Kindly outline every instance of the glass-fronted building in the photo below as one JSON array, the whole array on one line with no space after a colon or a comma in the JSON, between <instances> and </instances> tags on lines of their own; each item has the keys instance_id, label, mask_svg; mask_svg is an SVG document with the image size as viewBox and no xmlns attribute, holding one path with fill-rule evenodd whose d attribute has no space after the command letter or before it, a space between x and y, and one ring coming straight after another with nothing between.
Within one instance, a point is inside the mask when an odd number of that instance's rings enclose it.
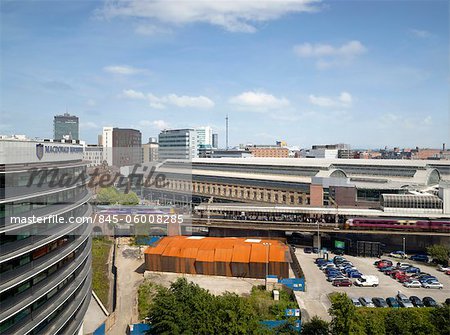
<instances>
[{"instance_id":1,"label":"glass-fronted building","mask_svg":"<svg viewBox=\"0 0 450 335\"><path fill-rule=\"evenodd\" d=\"M70 113L65 113L62 115L58 115L54 116L54 139L59 140L64 139L79 140L79 118L76 116L68 114Z\"/></svg>"},{"instance_id":2,"label":"glass-fronted building","mask_svg":"<svg viewBox=\"0 0 450 335\"><path fill-rule=\"evenodd\" d=\"M0 306L0 334L82 334L82 323L90 301L91 285L91 224L86 218L90 213L89 199L90 195L87 189L86 164L83 160L83 149L81 145L55 142L39 142L27 140L7 139L0 139Z\"/></svg>"}]
</instances>

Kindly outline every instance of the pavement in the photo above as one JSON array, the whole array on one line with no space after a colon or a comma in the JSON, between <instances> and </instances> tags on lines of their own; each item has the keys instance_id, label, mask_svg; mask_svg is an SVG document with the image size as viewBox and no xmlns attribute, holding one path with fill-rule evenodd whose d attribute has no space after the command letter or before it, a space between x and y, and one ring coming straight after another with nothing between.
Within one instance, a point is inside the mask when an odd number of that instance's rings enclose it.
<instances>
[{"instance_id":1,"label":"pavement","mask_svg":"<svg viewBox=\"0 0 450 335\"><path fill-rule=\"evenodd\" d=\"M437 271L436 267L422 263L409 260L401 261L420 267L422 272L426 272L437 277L444 286L444 289L407 288L389 276L385 275L377 270L373 264L377 258L364 258L345 255L344 257L353 263L359 271L366 275L376 275L379 279L379 287L334 287L331 283L326 280L326 275L313 263L318 254L305 254L302 248L297 248L296 255L305 275L306 287L306 292L295 292L303 317L305 321L309 320L312 316L316 315L327 321L331 319L327 312L331 305L327 295L333 292L343 292L347 293L349 297L381 297L385 298L394 296L400 291L409 297L413 295L417 296L421 299L426 296L432 297L439 303L443 303L445 299L450 297L450 277L441 272ZM383 259L390 259L395 263L400 260L389 257L383 257ZM335 255L330 254L331 257Z\"/></svg>"},{"instance_id":2,"label":"pavement","mask_svg":"<svg viewBox=\"0 0 450 335\"><path fill-rule=\"evenodd\" d=\"M83 333L86 334L90 334L94 332L106 319L107 318L95 299L94 299L92 295L91 294L91 298L89 306L87 311L85 315L83 326Z\"/></svg>"},{"instance_id":3,"label":"pavement","mask_svg":"<svg viewBox=\"0 0 450 335\"><path fill-rule=\"evenodd\" d=\"M131 247L125 244L120 244L116 250L117 282L117 301L115 315L115 322L108 333L108 335L125 335L128 324L135 323L138 321L137 298L137 290L143 279L142 273L139 272L139 269L142 265L144 261L138 247Z\"/></svg>"}]
</instances>

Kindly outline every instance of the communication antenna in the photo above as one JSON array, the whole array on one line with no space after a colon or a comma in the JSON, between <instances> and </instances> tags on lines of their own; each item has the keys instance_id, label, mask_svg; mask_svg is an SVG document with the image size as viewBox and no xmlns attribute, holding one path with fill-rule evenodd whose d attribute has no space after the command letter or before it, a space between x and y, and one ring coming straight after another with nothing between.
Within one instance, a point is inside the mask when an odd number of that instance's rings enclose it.
<instances>
[{"instance_id":1,"label":"communication antenna","mask_svg":"<svg viewBox=\"0 0 450 335\"><path fill-rule=\"evenodd\" d=\"M225 120L226 120L226 149L227 151L229 147L228 142L228 122L229 118L227 113Z\"/></svg>"}]
</instances>

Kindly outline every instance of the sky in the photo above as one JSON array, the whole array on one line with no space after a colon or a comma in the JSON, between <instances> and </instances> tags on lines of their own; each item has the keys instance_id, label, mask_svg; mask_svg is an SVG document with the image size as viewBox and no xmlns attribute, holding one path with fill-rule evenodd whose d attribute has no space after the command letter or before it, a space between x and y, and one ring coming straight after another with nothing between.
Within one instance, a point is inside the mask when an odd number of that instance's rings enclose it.
<instances>
[{"instance_id":1,"label":"sky","mask_svg":"<svg viewBox=\"0 0 450 335\"><path fill-rule=\"evenodd\" d=\"M415 147L441 147L443 142L450 144L449 105L449 1L321 1L317 0L221 1L134 0L96 1L27 1L1 0L0 4L1 38L0 134L25 134L32 138L51 138L53 133L53 116L67 112L79 116L81 139L95 144L103 126L141 129L144 143L163 129L211 126L219 135L219 145L225 146L225 116L229 116L229 146L245 143L271 144L283 139L290 145L306 148L314 144L348 143L354 148Z\"/></svg>"}]
</instances>

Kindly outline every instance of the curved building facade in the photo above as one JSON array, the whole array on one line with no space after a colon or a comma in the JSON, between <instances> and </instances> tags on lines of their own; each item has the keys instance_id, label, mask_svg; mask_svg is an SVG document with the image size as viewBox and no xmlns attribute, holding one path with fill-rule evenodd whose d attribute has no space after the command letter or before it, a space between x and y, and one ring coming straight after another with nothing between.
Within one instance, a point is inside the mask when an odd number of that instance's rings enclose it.
<instances>
[{"instance_id":1,"label":"curved building facade","mask_svg":"<svg viewBox=\"0 0 450 335\"><path fill-rule=\"evenodd\" d=\"M83 319L89 304L91 289L91 241L90 237L91 225L86 217L90 215L90 207L88 203L90 196L86 186L86 162L82 161L83 153L82 146L78 144L54 142L41 142L13 139L0 139L0 277L0 334L78 334L82 332Z\"/></svg>"}]
</instances>

